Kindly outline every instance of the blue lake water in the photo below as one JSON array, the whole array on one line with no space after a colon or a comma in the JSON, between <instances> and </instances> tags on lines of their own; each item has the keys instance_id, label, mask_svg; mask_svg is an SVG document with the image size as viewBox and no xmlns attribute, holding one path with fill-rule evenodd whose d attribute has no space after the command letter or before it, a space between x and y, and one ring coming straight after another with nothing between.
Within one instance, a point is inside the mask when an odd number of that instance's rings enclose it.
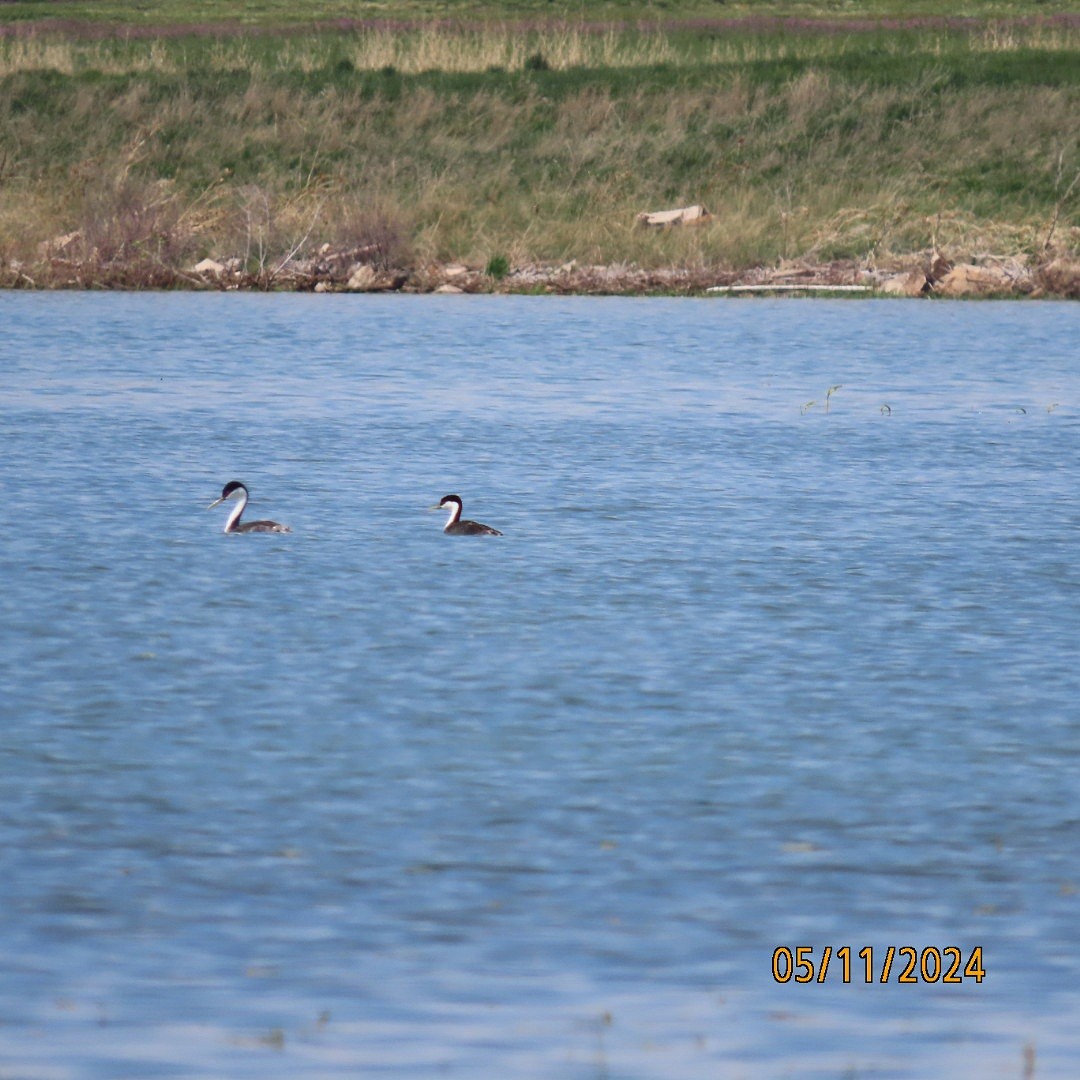
<instances>
[{"instance_id":1,"label":"blue lake water","mask_svg":"<svg viewBox=\"0 0 1080 1080\"><path fill-rule=\"evenodd\" d=\"M5 1080L320 1077L563 1078L1073 1076L1080 1051L1080 312L1078 304L6 293L0 299L0 1074ZM288 522L290 535L224 536L225 508L205 509L233 477L252 488L249 515ZM504 538L452 538L426 508L451 491ZM934 978L933 952L951 947L986 972L948 984ZM809 947L816 980L777 982L774 952ZM901 984L902 957L880 982L888 947L914 947L928 972ZM844 983L835 951L851 949L851 981ZM873 949L870 986L858 952Z\"/></svg>"}]
</instances>

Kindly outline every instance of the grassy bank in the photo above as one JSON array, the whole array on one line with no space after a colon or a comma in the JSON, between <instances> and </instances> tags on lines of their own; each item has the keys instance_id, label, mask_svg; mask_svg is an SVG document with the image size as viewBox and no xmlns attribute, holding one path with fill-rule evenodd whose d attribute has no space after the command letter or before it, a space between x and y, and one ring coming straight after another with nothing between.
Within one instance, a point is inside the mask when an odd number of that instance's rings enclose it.
<instances>
[{"instance_id":1,"label":"grassy bank","mask_svg":"<svg viewBox=\"0 0 1080 1080\"><path fill-rule=\"evenodd\" d=\"M203 258L234 259L248 279L272 286L288 262L332 249L386 271L459 261L492 272L531 263L627 264L727 272L784 261L898 263L934 249L959 262L990 254L1034 262L1076 260L1080 234L1080 17L1047 13L1037 19L875 20L873 2L853 21L784 19L771 9L743 19L703 19L693 8L665 24L499 23L487 4L478 22L374 22L285 32L268 16L257 31L183 23L138 34L78 22L58 28L8 21L0 49L0 284L171 285L194 280L184 271ZM638 212L702 202L714 216L700 227L650 231L635 223ZM422 4L386 5L382 11L424 15ZM185 9L204 20L212 0Z\"/></svg>"}]
</instances>

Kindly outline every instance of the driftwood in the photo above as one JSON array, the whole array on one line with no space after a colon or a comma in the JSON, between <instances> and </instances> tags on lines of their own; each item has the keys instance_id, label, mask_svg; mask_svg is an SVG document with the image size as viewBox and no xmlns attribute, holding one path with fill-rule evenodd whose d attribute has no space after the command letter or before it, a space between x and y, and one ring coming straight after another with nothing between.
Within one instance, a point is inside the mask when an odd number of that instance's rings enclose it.
<instances>
[{"instance_id":1,"label":"driftwood","mask_svg":"<svg viewBox=\"0 0 1080 1080\"><path fill-rule=\"evenodd\" d=\"M654 212L645 212L637 214L637 221L640 225L652 227L666 227L683 224L701 224L712 216L702 205L695 205L666 211Z\"/></svg>"},{"instance_id":2,"label":"driftwood","mask_svg":"<svg viewBox=\"0 0 1080 1080\"><path fill-rule=\"evenodd\" d=\"M706 293L750 293L783 292L871 292L873 287L867 285L851 284L787 284L763 283L723 286L714 286L706 289Z\"/></svg>"}]
</instances>

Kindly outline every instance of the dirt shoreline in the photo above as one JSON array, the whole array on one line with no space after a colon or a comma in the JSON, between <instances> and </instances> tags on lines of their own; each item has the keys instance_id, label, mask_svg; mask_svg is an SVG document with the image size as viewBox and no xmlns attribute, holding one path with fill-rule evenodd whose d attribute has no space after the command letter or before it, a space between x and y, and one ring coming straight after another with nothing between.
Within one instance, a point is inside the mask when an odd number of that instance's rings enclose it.
<instances>
[{"instance_id":1,"label":"dirt shoreline","mask_svg":"<svg viewBox=\"0 0 1080 1080\"><path fill-rule=\"evenodd\" d=\"M922 297L987 297L1080 299L1080 261L1065 253L1035 261L1022 256L983 256L974 260L950 259L940 252L927 252L879 263L848 261L817 263L796 261L736 270L703 267L647 269L633 264L583 265L576 263L481 268L452 263L431 263L409 268L380 265L367 249L335 250L326 245L314 256L264 264L253 270L239 259L207 260L183 269L157 264L74 260L60 247L32 266L13 262L0 269L0 287L11 289L54 289L258 291L341 293L386 292L460 294L649 295L840 294Z\"/></svg>"}]
</instances>

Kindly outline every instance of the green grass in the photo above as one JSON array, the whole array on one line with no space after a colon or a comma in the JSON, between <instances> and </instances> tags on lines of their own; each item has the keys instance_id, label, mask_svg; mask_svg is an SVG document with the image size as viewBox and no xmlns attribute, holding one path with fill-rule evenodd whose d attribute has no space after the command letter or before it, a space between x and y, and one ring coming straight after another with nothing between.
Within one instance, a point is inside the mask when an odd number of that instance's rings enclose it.
<instances>
[{"instance_id":1,"label":"green grass","mask_svg":"<svg viewBox=\"0 0 1080 1080\"><path fill-rule=\"evenodd\" d=\"M939 246L957 258L986 252L1042 258L1048 237L1067 256L1077 251L1080 192L1080 25L1059 20L823 28L782 26L757 21L606 30L567 24L424 24L397 30L86 36L78 29L0 39L0 263L39 283L70 278L72 266L97 267L98 281L163 283L201 256L237 257L255 273L326 244L371 249L385 265L419 266L430 260L464 261L497 278L524 261L737 267L787 260L884 260ZM241 10L263 25L281 8L269 1L237 8L207 0L139 5L58 3L2 5L2 17L126 11L191 24ZM898 9L884 0L859 4L609 4L605 8L681 15L772 11L879 13ZM708 225L655 232L635 226L636 213L701 202L714 213ZM437 4L311 4L304 12L425 15ZM437 5L477 17L569 10L524 2ZM1017 11L1022 5L973 3L974 11ZM74 233L62 249L49 242Z\"/></svg>"}]
</instances>

